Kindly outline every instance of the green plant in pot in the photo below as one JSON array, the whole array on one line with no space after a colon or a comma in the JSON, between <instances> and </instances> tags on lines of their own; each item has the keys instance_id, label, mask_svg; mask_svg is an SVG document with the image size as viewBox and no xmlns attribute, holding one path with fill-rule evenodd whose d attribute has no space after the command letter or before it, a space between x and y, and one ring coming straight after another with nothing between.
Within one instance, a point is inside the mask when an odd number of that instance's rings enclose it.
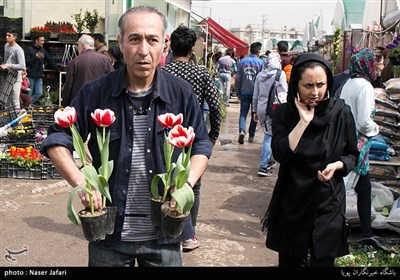
<instances>
[{"instance_id":1,"label":"green plant in pot","mask_svg":"<svg viewBox=\"0 0 400 280\"><path fill-rule=\"evenodd\" d=\"M158 205L151 205L159 208L152 208L152 221L154 225L159 226L161 225L164 232L171 236L178 236L182 231L183 227L182 223L170 231L164 227L163 223L165 216L172 216L176 218L180 218L183 223L194 203L194 194L192 188L187 181L190 173L190 157L192 144L195 138L195 134L192 127L186 128L181 125L183 118L182 113L176 116L170 113L166 113L157 117L158 122L164 129L164 156L166 172L161 174L156 174L153 178L151 184L151 196L152 202L158 202ZM175 162L172 162L175 147L183 149ZM161 223L156 215L159 210L161 213ZM160 179L162 183L160 188Z\"/></svg>"},{"instance_id":2,"label":"green plant in pot","mask_svg":"<svg viewBox=\"0 0 400 280\"><path fill-rule=\"evenodd\" d=\"M84 15L84 18L85 26L92 34L95 33L95 30L99 22L103 19L105 19L101 16L100 16L96 8L92 12L86 11Z\"/></svg>"},{"instance_id":3,"label":"green plant in pot","mask_svg":"<svg viewBox=\"0 0 400 280\"><path fill-rule=\"evenodd\" d=\"M107 199L111 202L111 197L108 182L113 170L113 161L109 161L109 148L110 132L106 133L106 128L112 125L115 120L115 116L114 112L108 109L103 110L97 109L91 115L92 119L96 125L103 128L103 134L96 130L96 135L100 153L101 153L101 165L98 170L92 165L85 163L86 155L84 143L75 125L77 118L76 110L72 107L66 107L65 109L56 111L54 115L55 122L60 126L64 128L70 128L72 135L74 149L78 154L83 166L81 169L86 181L85 185L75 187L70 194L67 205L67 214L69 219L75 224L82 223L82 227L87 240L92 241L101 240L105 238L106 233L106 226L107 212L105 209ZM83 191L89 194L90 207L77 213L73 206L73 199L79 191ZM93 200L93 190L99 191L103 199L103 209L95 212ZM87 228L84 222L92 223ZM96 218L95 222L89 220L89 218Z\"/></svg>"},{"instance_id":4,"label":"green plant in pot","mask_svg":"<svg viewBox=\"0 0 400 280\"><path fill-rule=\"evenodd\" d=\"M392 67L393 77L396 78L400 78L400 65L393 65Z\"/></svg>"}]
</instances>

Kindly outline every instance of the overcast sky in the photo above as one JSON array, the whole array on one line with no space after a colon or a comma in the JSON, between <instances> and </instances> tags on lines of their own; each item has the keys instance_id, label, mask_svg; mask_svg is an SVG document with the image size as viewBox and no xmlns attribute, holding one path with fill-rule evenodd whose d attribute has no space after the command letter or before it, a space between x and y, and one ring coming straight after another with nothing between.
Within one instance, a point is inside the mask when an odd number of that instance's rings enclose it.
<instances>
[{"instance_id":1,"label":"overcast sky","mask_svg":"<svg viewBox=\"0 0 400 280\"><path fill-rule=\"evenodd\" d=\"M211 17L227 29L238 27L244 27L248 24L253 24L262 27L263 18L266 19L266 25L263 27L282 28L286 25L289 27L296 27L301 29L305 28L307 22L311 22L315 18L322 13L323 23L323 27L329 34L333 33L330 24L333 18L334 11L336 6L337 0L264 0L255 1L241 0L222 0L200 1L193 0L192 5L192 10L197 13L205 17Z\"/></svg>"}]
</instances>

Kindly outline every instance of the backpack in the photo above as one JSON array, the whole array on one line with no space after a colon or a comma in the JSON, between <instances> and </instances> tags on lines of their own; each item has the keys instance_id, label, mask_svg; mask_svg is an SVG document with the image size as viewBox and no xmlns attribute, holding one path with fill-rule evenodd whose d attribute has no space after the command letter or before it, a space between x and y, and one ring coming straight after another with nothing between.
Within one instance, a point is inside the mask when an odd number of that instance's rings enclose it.
<instances>
[{"instance_id":1,"label":"backpack","mask_svg":"<svg viewBox=\"0 0 400 280\"><path fill-rule=\"evenodd\" d=\"M285 89L281 84L280 82L279 82L282 70L277 70L274 81L270 89L268 97L268 101L266 109L266 115L271 117L272 112L282 103L286 103L287 99L287 93Z\"/></svg>"}]
</instances>

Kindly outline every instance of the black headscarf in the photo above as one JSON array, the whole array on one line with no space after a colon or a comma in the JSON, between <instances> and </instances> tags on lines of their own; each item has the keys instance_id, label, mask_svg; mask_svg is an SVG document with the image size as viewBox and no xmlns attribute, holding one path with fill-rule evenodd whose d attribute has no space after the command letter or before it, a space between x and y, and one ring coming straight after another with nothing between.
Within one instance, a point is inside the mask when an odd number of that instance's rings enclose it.
<instances>
[{"instance_id":1,"label":"black headscarf","mask_svg":"<svg viewBox=\"0 0 400 280\"><path fill-rule=\"evenodd\" d=\"M287 99L287 104L289 112L291 117L290 121L291 127L294 127L298 122L300 118L299 115L298 110L294 102L298 92L298 83L301 78L301 75L299 69L300 66L307 62L314 61L324 65L326 69L327 79L328 80L327 91L324 96L324 98L329 96L329 99L320 103L319 105L315 107L315 114L314 118L312 122L313 125L326 125L329 121L332 116L329 112L331 111L333 104L331 97L331 93L333 86L333 75L330 69L328 62L320 56L316 54L311 53L307 53L299 56L295 61L292 68L291 77L289 84L288 94Z\"/></svg>"}]
</instances>

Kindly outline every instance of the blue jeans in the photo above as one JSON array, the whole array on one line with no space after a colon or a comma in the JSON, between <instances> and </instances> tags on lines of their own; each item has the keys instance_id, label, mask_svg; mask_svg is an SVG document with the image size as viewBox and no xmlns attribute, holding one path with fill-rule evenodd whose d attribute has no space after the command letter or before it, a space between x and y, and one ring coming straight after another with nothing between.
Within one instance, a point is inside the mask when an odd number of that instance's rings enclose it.
<instances>
[{"instance_id":1,"label":"blue jeans","mask_svg":"<svg viewBox=\"0 0 400 280\"><path fill-rule=\"evenodd\" d=\"M159 245L157 240L149 240L151 241L135 242L122 242L119 244L107 244L96 242L89 242L89 267L130 267L135 266L135 260L138 267L159 267L163 266L178 267L182 266L182 261L180 249L180 243L169 244L165 245Z\"/></svg>"},{"instance_id":2,"label":"blue jeans","mask_svg":"<svg viewBox=\"0 0 400 280\"><path fill-rule=\"evenodd\" d=\"M266 134L264 134L264 138L262 147L260 164L260 168L267 168L269 162L271 158L271 145L272 135Z\"/></svg>"},{"instance_id":3,"label":"blue jeans","mask_svg":"<svg viewBox=\"0 0 400 280\"><path fill-rule=\"evenodd\" d=\"M37 79L29 78L29 81L31 90L32 104L39 100L42 95L43 83L42 79Z\"/></svg>"},{"instance_id":4,"label":"blue jeans","mask_svg":"<svg viewBox=\"0 0 400 280\"><path fill-rule=\"evenodd\" d=\"M220 83L222 91L223 96L223 100L225 104L225 105L229 104L230 95L231 81L231 74L229 73L220 73L219 76Z\"/></svg>"},{"instance_id":5,"label":"blue jeans","mask_svg":"<svg viewBox=\"0 0 400 280\"><path fill-rule=\"evenodd\" d=\"M250 137L254 137L257 123L253 120L252 107L252 96L242 95L240 95L240 107L239 128L239 133L244 132L245 134L246 130L246 119L249 112L250 110L250 116L251 114L250 120L249 135Z\"/></svg>"}]
</instances>

